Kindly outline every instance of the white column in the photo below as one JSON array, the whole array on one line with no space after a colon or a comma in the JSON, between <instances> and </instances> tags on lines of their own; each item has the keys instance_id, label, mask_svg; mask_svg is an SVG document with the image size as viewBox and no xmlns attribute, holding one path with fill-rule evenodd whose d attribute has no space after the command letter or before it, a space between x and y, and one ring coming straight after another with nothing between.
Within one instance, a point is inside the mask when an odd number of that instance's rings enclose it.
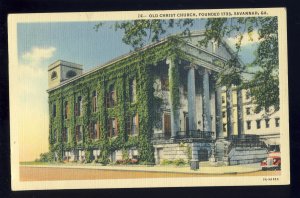
<instances>
[{"instance_id":1,"label":"white column","mask_svg":"<svg viewBox=\"0 0 300 198\"><path fill-rule=\"evenodd\" d=\"M233 135L233 129L232 125L233 121L233 116L232 112L233 108L232 99L232 89L231 87L227 87L226 94L226 102L227 118L227 138L231 138L229 137Z\"/></svg>"},{"instance_id":2,"label":"white column","mask_svg":"<svg viewBox=\"0 0 300 198\"><path fill-rule=\"evenodd\" d=\"M204 69L203 74L203 94L202 98L203 102L203 130L206 131L211 131L211 108L210 101L209 78L209 74L207 69Z\"/></svg>"},{"instance_id":3,"label":"white column","mask_svg":"<svg viewBox=\"0 0 300 198\"><path fill-rule=\"evenodd\" d=\"M215 88L215 84L214 80L211 79L210 82L210 96L211 112L211 131L215 132L216 130L216 116L215 118L216 110L215 108L216 104L215 106L216 101Z\"/></svg>"},{"instance_id":4,"label":"white column","mask_svg":"<svg viewBox=\"0 0 300 198\"><path fill-rule=\"evenodd\" d=\"M243 110L243 100L242 91L241 89L237 89L237 105L238 127L238 137L242 138L244 135L244 127Z\"/></svg>"},{"instance_id":5,"label":"white column","mask_svg":"<svg viewBox=\"0 0 300 198\"><path fill-rule=\"evenodd\" d=\"M187 85L188 89L188 111L189 125L189 129L191 130L195 130L197 129L196 112L196 107L195 100L196 96L195 89L195 68L192 64L191 66L187 67L188 71L188 81Z\"/></svg>"},{"instance_id":6,"label":"white column","mask_svg":"<svg viewBox=\"0 0 300 198\"><path fill-rule=\"evenodd\" d=\"M176 76L179 73L175 71L178 70L178 66L176 64L175 57L170 57L172 58L168 58L166 62L169 66L168 74L169 78L169 96L171 115L171 138L175 138L176 137L176 133L180 130L180 125L179 108L180 99L178 99L179 101L174 101L174 96L179 95L179 89L178 85L174 84L174 79L177 78L177 79L180 77ZM174 102L176 102L179 104L174 104Z\"/></svg>"},{"instance_id":7,"label":"white column","mask_svg":"<svg viewBox=\"0 0 300 198\"><path fill-rule=\"evenodd\" d=\"M216 90L216 138L218 139L223 138L223 130L222 126L223 128L222 117L222 102L221 87L217 87Z\"/></svg>"}]
</instances>

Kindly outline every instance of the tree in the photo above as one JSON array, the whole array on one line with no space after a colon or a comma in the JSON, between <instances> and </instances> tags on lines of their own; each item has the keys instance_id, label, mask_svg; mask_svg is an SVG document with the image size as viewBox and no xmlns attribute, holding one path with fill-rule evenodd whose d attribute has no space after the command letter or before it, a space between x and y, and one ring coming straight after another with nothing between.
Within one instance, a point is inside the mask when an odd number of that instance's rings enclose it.
<instances>
[{"instance_id":1,"label":"tree","mask_svg":"<svg viewBox=\"0 0 300 198\"><path fill-rule=\"evenodd\" d=\"M201 43L205 45L210 40L214 40L220 43L224 37L234 35L238 38L236 44L236 51L233 59L229 60L227 66L219 75L220 84L225 85L233 84L241 87L250 89L255 104L257 105L255 111L258 112L263 109L269 109L272 105L277 110L279 110L279 87L278 70L279 66L278 53L278 22L277 17L251 17L253 18L219 19L208 19L206 25L205 38ZM244 36L246 32L251 40L255 29L259 35L259 42L255 59L248 67L256 67L257 71L253 75L252 79L242 80L241 74L247 73L247 67L239 66L238 63L238 57Z\"/></svg>"},{"instance_id":2,"label":"tree","mask_svg":"<svg viewBox=\"0 0 300 198\"><path fill-rule=\"evenodd\" d=\"M239 89L246 88L250 89L254 102L257 104L256 111L263 109L268 109L273 105L277 111L279 108L279 103L278 56L278 22L277 17L242 17L238 18L217 18L207 19L205 23L204 39L199 42L199 46L203 46L207 45L209 41L213 40L219 45L223 42L225 38L236 37L235 50L231 59L227 61L223 71L219 73L217 82L221 86L228 86L235 85ZM117 22L114 24L115 30L123 30L124 34L122 39L125 44L132 46L134 50L138 49L148 43L157 41L168 32L169 28L179 28L182 33L175 35L179 40L182 35L190 36L190 28L194 26L195 19L181 19L177 20L171 19L168 20L140 20ZM256 30L259 35L259 41L255 59L252 63L246 66L242 65L239 56L241 51L243 40L246 33L251 41ZM248 79L244 79L244 74L251 74L252 78ZM249 68L257 68L255 73L249 72ZM94 27L97 30L104 24L100 23Z\"/></svg>"}]
</instances>

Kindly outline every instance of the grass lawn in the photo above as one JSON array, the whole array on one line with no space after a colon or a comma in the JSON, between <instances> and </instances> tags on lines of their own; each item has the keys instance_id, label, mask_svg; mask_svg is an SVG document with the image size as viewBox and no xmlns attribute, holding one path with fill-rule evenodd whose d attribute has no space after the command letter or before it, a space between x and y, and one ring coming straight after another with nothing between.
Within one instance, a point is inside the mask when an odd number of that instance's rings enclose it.
<instances>
[{"instance_id":1,"label":"grass lawn","mask_svg":"<svg viewBox=\"0 0 300 198\"><path fill-rule=\"evenodd\" d=\"M25 162L20 162L20 165L51 165L55 164L58 165L63 163L57 163L43 162L29 161Z\"/></svg>"}]
</instances>

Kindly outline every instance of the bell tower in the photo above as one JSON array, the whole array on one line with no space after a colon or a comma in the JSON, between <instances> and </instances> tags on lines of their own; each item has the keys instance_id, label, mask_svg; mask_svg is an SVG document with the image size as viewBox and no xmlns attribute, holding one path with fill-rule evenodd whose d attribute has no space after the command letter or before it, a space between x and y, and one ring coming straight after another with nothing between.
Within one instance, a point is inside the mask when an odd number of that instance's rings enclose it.
<instances>
[{"instance_id":1,"label":"bell tower","mask_svg":"<svg viewBox=\"0 0 300 198\"><path fill-rule=\"evenodd\" d=\"M83 70L82 65L65 61L61 60L59 60L55 62L48 66L48 87L49 89L53 88L57 86L62 82L69 79L82 74Z\"/></svg>"}]
</instances>

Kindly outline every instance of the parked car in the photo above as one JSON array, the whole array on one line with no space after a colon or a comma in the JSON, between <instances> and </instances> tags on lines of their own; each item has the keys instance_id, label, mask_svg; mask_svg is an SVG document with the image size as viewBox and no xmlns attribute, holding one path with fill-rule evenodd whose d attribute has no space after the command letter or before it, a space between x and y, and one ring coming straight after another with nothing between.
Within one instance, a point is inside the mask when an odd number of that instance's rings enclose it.
<instances>
[{"instance_id":1,"label":"parked car","mask_svg":"<svg viewBox=\"0 0 300 198\"><path fill-rule=\"evenodd\" d=\"M281 170L281 157L280 152L270 152L268 155L267 159L263 160L261 163L262 170Z\"/></svg>"}]
</instances>

